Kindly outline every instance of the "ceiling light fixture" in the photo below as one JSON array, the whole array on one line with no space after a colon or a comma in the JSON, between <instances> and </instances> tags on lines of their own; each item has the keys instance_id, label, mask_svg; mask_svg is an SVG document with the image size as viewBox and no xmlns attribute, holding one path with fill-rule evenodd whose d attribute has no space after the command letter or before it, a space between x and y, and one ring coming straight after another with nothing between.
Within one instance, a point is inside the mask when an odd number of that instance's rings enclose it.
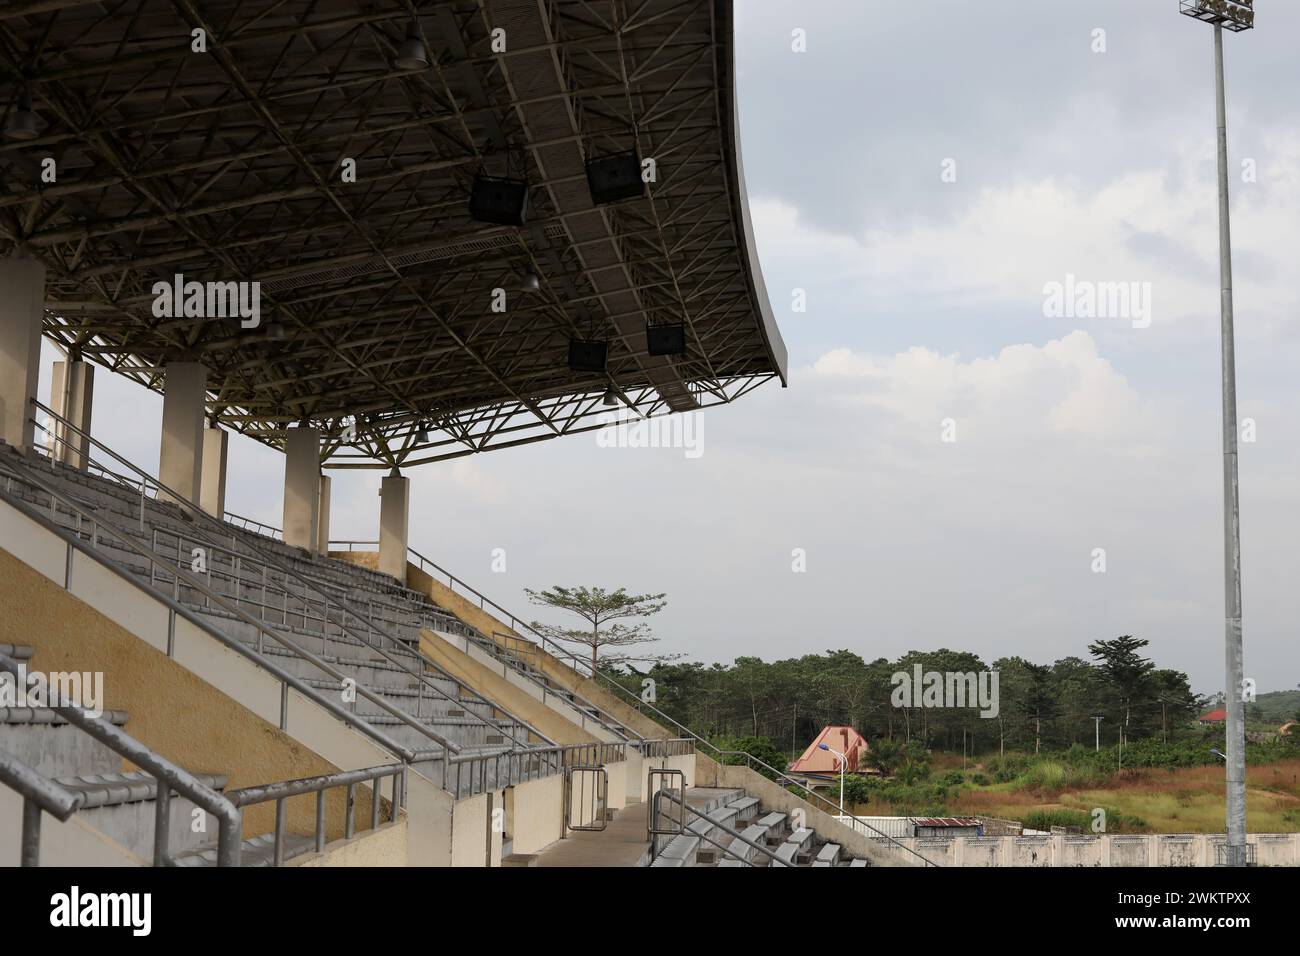
<instances>
[{"instance_id":1,"label":"ceiling light fixture","mask_svg":"<svg viewBox=\"0 0 1300 956\"><path fill-rule=\"evenodd\" d=\"M29 141L38 137L36 122L32 107L30 94L24 92L20 97L17 109L12 113L6 126L5 133L8 138L16 140Z\"/></svg>"},{"instance_id":2,"label":"ceiling light fixture","mask_svg":"<svg viewBox=\"0 0 1300 956\"><path fill-rule=\"evenodd\" d=\"M417 26L413 23L408 29L406 37L397 48L397 52L393 62L396 68L405 71L417 71L427 69L430 64L426 48L419 36Z\"/></svg>"}]
</instances>

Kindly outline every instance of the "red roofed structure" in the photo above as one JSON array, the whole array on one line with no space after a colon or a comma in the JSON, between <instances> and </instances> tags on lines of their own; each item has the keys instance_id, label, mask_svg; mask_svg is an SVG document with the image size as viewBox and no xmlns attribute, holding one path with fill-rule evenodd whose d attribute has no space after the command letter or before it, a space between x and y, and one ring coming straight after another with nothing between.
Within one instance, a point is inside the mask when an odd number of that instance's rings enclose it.
<instances>
[{"instance_id":1,"label":"red roofed structure","mask_svg":"<svg viewBox=\"0 0 1300 956\"><path fill-rule=\"evenodd\" d=\"M1226 720L1226 711L1222 708L1213 710L1202 715L1198 718L1198 722L1202 725L1208 725L1218 723L1224 723Z\"/></svg>"},{"instance_id":2,"label":"red roofed structure","mask_svg":"<svg viewBox=\"0 0 1300 956\"><path fill-rule=\"evenodd\" d=\"M801 756L789 766L788 771L808 777L837 777L841 769L839 758L828 750L820 749L822 744L846 756L846 770L850 773L862 772L869 773L875 771L866 766L866 756L870 748L866 740L851 726L826 726L818 735Z\"/></svg>"}]
</instances>

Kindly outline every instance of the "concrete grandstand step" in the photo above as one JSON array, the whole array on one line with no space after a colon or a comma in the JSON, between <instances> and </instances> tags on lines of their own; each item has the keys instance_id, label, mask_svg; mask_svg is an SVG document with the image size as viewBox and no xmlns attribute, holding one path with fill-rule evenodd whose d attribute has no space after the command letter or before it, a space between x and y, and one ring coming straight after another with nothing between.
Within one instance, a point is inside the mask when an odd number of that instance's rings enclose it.
<instances>
[{"instance_id":1,"label":"concrete grandstand step","mask_svg":"<svg viewBox=\"0 0 1300 956\"><path fill-rule=\"evenodd\" d=\"M811 855L813 844L816 834L811 828L798 828L788 835L784 843L795 846L796 852L801 856Z\"/></svg>"},{"instance_id":2,"label":"concrete grandstand step","mask_svg":"<svg viewBox=\"0 0 1300 956\"><path fill-rule=\"evenodd\" d=\"M757 798L748 796L741 796L728 804L737 811L737 823L746 826L758 817L760 810L760 802Z\"/></svg>"},{"instance_id":3,"label":"concrete grandstand step","mask_svg":"<svg viewBox=\"0 0 1300 956\"><path fill-rule=\"evenodd\" d=\"M792 866L797 866L799 862L799 847L787 841L779 846L775 852L778 859Z\"/></svg>"},{"instance_id":4,"label":"concrete grandstand step","mask_svg":"<svg viewBox=\"0 0 1300 956\"><path fill-rule=\"evenodd\" d=\"M825 843L818 851L811 865L815 868L820 868L837 866L840 859L841 847L833 843Z\"/></svg>"},{"instance_id":5,"label":"concrete grandstand step","mask_svg":"<svg viewBox=\"0 0 1300 956\"><path fill-rule=\"evenodd\" d=\"M764 815L756 821L756 825L764 827L767 831L769 843L780 842L784 839L787 814L783 812L775 811Z\"/></svg>"},{"instance_id":6,"label":"concrete grandstand step","mask_svg":"<svg viewBox=\"0 0 1300 956\"><path fill-rule=\"evenodd\" d=\"M769 830L765 827L755 824L744 829L739 836L744 839L734 839L730 842L726 856L718 863L719 867L763 866L768 862L768 858L753 847L750 843L765 845Z\"/></svg>"},{"instance_id":7,"label":"concrete grandstand step","mask_svg":"<svg viewBox=\"0 0 1300 956\"><path fill-rule=\"evenodd\" d=\"M490 702L467 700L456 701L439 695L427 685L422 689L386 688L380 693L383 698L399 705L408 713L415 717L486 718L500 722L502 718L494 716L495 709ZM327 679L305 678L303 682L319 690L334 691L338 689L337 684Z\"/></svg>"},{"instance_id":8,"label":"concrete grandstand step","mask_svg":"<svg viewBox=\"0 0 1300 956\"><path fill-rule=\"evenodd\" d=\"M146 773L136 771L82 775L56 778L58 785L83 796L83 806L77 811L79 818L103 834L142 858L149 859L153 854L157 790L157 781ZM206 833L195 834L192 824L197 807L186 797L173 793L169 806L168 848L171 854L186 852L209 838ZM226 786L224 775L194 774L200 781L212 789L221 790Z\"/></svg>"},{"instance_id":9,"label":"concrete grandstand step","mask_svg":"<svg viewBox=\"0 0 1300 956\"><path fill-rule=\"evenodd\" d=\"M273 865L274 855L274 834L267 834L242 841L240 867L269 867ZM191 850L173 857L173 865L183 867L216 867L217 849L215 844ZM313 837L286 833L284 840L284 851L283 860L288 861L315 851L315 842Z\"/></svg>"},{"instance_id":10,"label":"concrete grandstand step","mask_svg":"<svg viewBox=\"0 0 1300 956\"><path fill-rule=\"evenodd\" d=\"M82 773L112 773L122 770L123 761L120 756L76 727L69 724L57 713L47 708L0 708L0 747L47 778ZM127 713L110 709L103 715L117 726L127 724Z\"/></svg>"}]
</instances>

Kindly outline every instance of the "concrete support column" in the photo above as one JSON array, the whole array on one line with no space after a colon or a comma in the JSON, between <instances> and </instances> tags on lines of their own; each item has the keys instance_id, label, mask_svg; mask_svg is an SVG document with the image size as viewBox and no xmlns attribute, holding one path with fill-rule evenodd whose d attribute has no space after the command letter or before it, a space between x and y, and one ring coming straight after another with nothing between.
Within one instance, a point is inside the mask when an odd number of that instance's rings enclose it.
<instances>
[{"instance_id":1,"label":"concrete support column","mask_svg":"<svg viewBox=\"0 0 1300 956\"><path fill-rule=\"evenodd\" d=\"M174 362L167 365L165 371L162 437L160 451L159 480L185 501L197 505L201 503L207 370L202 364L194 362Z\"/></svg>"},{"instance_id":2,"label":"concrete support column","mask_svg":"<svg viewBox=\"0 0 1300 956\"><path fill-rule=\"evenodd\" d=\"M222 428L214 426L204 429L202 451L202 473L200 503L202 510L219 519L224 519L226 482L228 435Z\"/></svg>"},{"instance_id":3,"label":"concrete support column","mask_svg":"<svg viewBox=\"0 0 1300 956\"><path fill-rule=\"evenodd\" d=\"M331 479L323 474L320 479L318 518L318 553L328 556L329 550L330 520L330 507Z\"/></svg>"},{"instance_id":4,"label":"concrete support column","mask_svg":"<svg viewBox=\"0 0 1300 956\"><path fill-rule=\"evenodd\" d=\"M400 476L395 469L393 473L382 480L379 549L379 571L396 578L405 585L406 579L409 517L409 493L410 479Z\"/></svg>"},{"instance_id":5,"label":"concrete support column","mask_svg":"<svg viewBox=\"0 0 1300 956\"><path fill-rule=\"evenodd\" d=\"M94 447L72 428L78 429L85 434L91 434L91 418L93 399L94 367L81 360L67 362L55 362L53 368L50 408L69 422L71 429L55 422L52 429L58 440L51 439L53 458L70 467L84 470Z\"/></svg>"},{"instance_id":6,"label":"concrete support column","mask_svg":"<svg viewBox=\"0 0 1300 956\"><path fill-rule=\"evenodd\" d=\"M0 261L0 439L26 453L32 448L34 432L32 399L37 397L41 337L45 292L45 266L39 260L14 256Z\"/></svg>"},{"instance_id":7,"label":"concrete support column","mask_svg":"<svg viewBox=\"0 0 1300 956\"><path fill-rule=\"evenodd\" d=\"M288 430L285 446L285 474L283 516L283 535L286 543L315 553L319 544L320 466L319 448L320 434L318 429L307 427L297 427Z\"/></svg>"}]
</instances>

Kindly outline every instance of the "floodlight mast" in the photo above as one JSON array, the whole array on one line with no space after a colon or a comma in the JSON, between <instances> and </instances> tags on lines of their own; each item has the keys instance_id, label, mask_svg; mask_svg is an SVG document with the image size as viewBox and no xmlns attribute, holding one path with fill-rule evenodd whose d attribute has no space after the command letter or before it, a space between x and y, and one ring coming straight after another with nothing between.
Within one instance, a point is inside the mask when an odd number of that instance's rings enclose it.
<instances>
[{"instance_id":1,"label":"floodlight mast","mask_svg":"<svg viewBox=\"0 0 1300 956\"><path fill-rule=\"evenodd\" d=\"M1247 863L1245 788L1245 740L1240 543L1240 528L1236 390L1225 84L1224 79L1223 31L1240 32L1254 28L1254 0L1180 0L1180 13L1214 25L1218 169L1221 296L1221 355L1224 512L1226 760L1226 865L1244 867Z\"/></svg>"}]
</instances>

